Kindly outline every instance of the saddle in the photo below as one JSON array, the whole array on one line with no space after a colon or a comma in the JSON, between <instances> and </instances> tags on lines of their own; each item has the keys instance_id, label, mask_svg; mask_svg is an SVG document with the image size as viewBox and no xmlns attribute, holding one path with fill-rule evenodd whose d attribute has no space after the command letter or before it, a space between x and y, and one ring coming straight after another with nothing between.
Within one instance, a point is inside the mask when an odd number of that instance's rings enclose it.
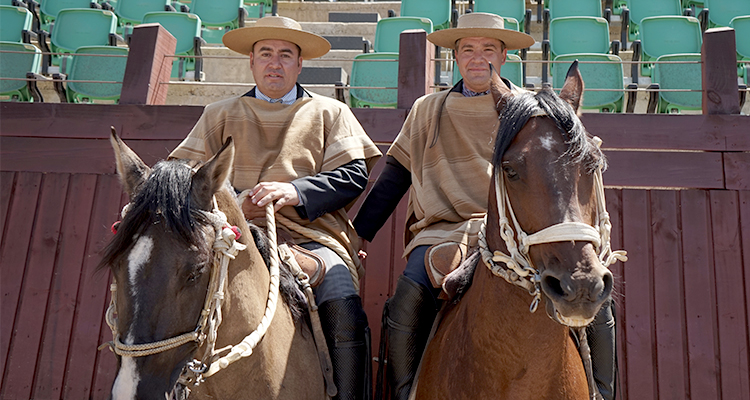
<instances>
[{"instance_id":1,"label":"saddle","mask_svg":"<svg viewBox=\"0 0 750 400\"><path fill-rule=\"evenodd\" d=\"M293 240L291 235L288 231L278 228L277 233L278 245L285 245L289 248L293 255L295 260L303 271L308 275L310 287L316 287L323 281L326 271L325 261L318 255L309 250L297 245Z\"/></svg>"},{"instance_id":2,"label":"saddle","mask_svg":"<svg viewBox=\"0 0 750 400\"><path fill-rule=\"evenodd\" d=\"M467 246L463 244L455 242L445 242L430 246L425 254L424 264L429 278L434 288L441 288L446 275L456 269L466 258L468 250Z\"/></svg>"}]
</instances>

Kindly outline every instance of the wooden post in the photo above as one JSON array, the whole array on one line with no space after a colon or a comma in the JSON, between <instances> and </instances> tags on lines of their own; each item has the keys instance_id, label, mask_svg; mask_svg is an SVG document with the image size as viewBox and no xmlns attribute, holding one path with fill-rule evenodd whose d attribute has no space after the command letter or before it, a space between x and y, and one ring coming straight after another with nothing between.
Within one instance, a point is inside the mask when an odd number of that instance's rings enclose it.
<instances>
[{"instance_id":1,"label":"wooden post","mask_svg":"<svg viewBox=\"0 0 750 400\"><path fill-rule=\"evenodd\" d=\"M169 81L171 74L173 57L176 47L176 38L158 23L151 24L143 24L135 27L131 36L130 49L125 72L119 104L137 104L162 105L166 103L168 85L159 83Z\"/></svg>"},{"instance_id":2,"label":"wooden post","mask_svg":"<svg viewBox=\"0 0 750 400\"><path fill-rule=\"evenodd\" d=\"M421 29L413 29L402 32L400 36L398 84L398 92L397 109L410 109L416 99L428 93L431 93L431 86L434 80L434 70L431 59L435 46L426 40L427 33Z\"/></svg>"},{"instance_id":3,"label":"wooden post","mask_svg":"<svg viewBox=\"0 0 750 400\"><path fill-rule=\"evenodd\" d=\"M735 37L734 29L723 27L706 30L703 36L703 42L701 54L702 68L702 108L703 114L740 114L737 74L737 67Z\"/></svg>"}]
</instances>

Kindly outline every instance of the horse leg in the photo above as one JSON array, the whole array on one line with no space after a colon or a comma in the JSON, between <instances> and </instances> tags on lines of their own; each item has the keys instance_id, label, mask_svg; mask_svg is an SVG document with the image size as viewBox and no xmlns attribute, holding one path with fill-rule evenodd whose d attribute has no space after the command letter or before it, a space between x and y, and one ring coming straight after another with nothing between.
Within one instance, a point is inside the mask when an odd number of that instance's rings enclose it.
<instances>
[{"instance_id":1,"label":"horse leg","mask_svg":"<svg viewBox=\"0 0 750 400\"><path fill-rule=\"evenodd\" d=\"M437 313L437 305L432 294L427 287L417 283L405 275L401 275L398 281L395 293L387 303L387 321L388 351L387 362L389 373L389 385L391 389L391 399L398 400L408 400L414 378L434 320Z\"/></svg>"},{"instance_id":2,"label":"horse leg","mask_svg":"<svg viewBox=\"0 0 750 400\"><path fill-rule=\"evenodd\" d=\"M617 372L616 357L614 303L610 300L604 304L591 324L587 329L587 336L591 352L593 374L600 393L605 400L614 400L615 396L615 387Z\"/></svg>"}]
</instances>

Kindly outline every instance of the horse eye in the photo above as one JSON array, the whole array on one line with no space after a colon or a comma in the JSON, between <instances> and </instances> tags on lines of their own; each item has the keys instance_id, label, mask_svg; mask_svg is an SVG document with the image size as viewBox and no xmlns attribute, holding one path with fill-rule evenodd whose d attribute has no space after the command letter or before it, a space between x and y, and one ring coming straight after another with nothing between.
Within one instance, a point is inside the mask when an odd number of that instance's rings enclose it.
<instances>
[{"instance_id":1,"label":"horse eye","mask_svg":"<svg viewBox=\"0 0 750 400\"><path fill-rule=\"evenodd\" d=\"M200 265L195 267L192 272L188 275L187 280L188 283L192 284L198 281L203 274L207 271L207 265Z\"/></svg>"},{"instance_id":2,"label":"horse eye","mask_svg":"<svg viewBox=\"0 0 750 400\"><path fill-rule=\"evenodd\" d=\"M518 175L516 171L508 164L503 163L505 164L502 165L502 169L508 179L513 180L517 179Z\"/></svg>"}]
</instances>

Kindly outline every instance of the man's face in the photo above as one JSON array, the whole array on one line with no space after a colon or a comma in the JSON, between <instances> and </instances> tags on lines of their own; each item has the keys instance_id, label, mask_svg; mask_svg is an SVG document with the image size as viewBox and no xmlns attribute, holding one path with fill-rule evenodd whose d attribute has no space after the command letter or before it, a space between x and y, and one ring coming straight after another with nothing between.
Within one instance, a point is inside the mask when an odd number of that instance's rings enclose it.
<instances>
[{"instance_id":1,"label":"man's face","mask_svg":"<svg viewBox=\"0 0 750 400\"><path fill-rule=\"evenodd\" d=\"M464 81L464 85L469 89L476 92L484 92L490 88L490 80L491 76L490 63L497 69L499 75L501 65L505 63L507 51L501 40L483 37L467 37L459 40L456 49L456 58L458 67Z\"/></svg>"},{"instance_id":2,"label":"man's face","mask_svg":"<svg viewBox=\"0 0 750 400\"><path fill-rule=\"evenodd\" d=\"M293 43L282 40L262 40L256 42L250 55L250 65L255 82L260 91L271 98L279 98L286 94L294 87L302 67L302 59L299 54L299 48Z\"/></svg>"}]
</instances>

